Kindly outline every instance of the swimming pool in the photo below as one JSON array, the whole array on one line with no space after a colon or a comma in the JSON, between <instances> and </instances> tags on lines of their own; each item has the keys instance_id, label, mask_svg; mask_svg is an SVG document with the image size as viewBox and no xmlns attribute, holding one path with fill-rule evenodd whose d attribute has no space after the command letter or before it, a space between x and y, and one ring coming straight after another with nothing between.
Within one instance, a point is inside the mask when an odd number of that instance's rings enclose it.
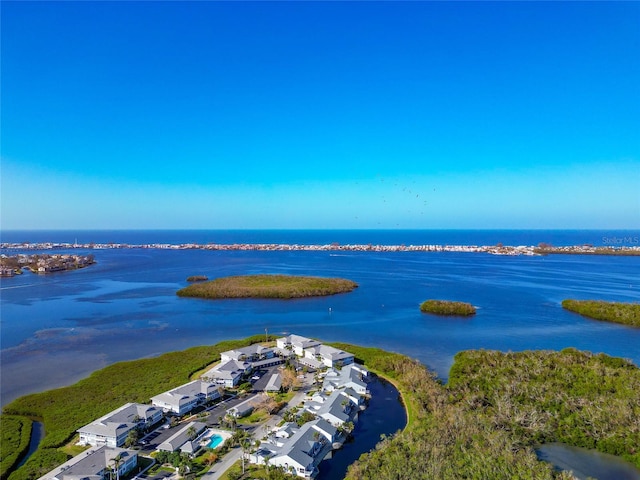
<instances>
[{"instance_id":1,"label":"swimming pool","mask_svg":"<svg viewBox=\"0 0 640 480\"><path fill-rule=\"evenodd\" d=\"M208 448L214 449L224 442L224 438L220 435L214 434L211 438L209 444L208 443Z\"/></svg>"}]
</instances>

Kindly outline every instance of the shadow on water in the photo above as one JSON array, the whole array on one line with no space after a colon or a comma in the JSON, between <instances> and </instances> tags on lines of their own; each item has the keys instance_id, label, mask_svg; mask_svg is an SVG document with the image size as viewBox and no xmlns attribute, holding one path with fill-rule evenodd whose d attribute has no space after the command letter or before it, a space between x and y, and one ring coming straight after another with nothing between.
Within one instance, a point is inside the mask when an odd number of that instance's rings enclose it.
<instances>
[{"instance_id":1,"label":"shadow on water","mask_svg":"<svg viewBox=\"0 0 640 480\"><path fill-rule=\"evenodd\" d=\"M390 435L404 428L407 422L406 412L397 389L390 383L372 374L372 381L368 384L371 394L371 398L367 409L361 413L353 431L354 440L345 444L341 449L333 452L333 457L322 461L319 465L319 473L315 480L340 480L344 478L349 465L356 461L361 455L373 449L380 440L381 435Z\"/></svg>"},{"instance_id":2,"label":"shadow on water","mask_svg":"<svg viewBox=\"0 0 640 480\"><path fill-rule=\"evenodd\" d=\"M567 445L560 443L551 443L540 446L536 450L539 459L549 462L558 470L572 471L574 477L580 480L585 480L589 478L595 478L599 480L640 480L640 470L630 463L618 457L596 451Z\"/></svg>"},{"instance_id":3,"label":"shadow on water","mask_svg":"<svg viewBox=\"0 0 640 480\"><path fill-rule=\"evenodd\" d=\"M44 428L41 422L34 421L32 424L32 429L29 447L26 453L23 457L18 464L16 468L21 467L37 449L44 436Z\"/></svg>"}]
</instances>

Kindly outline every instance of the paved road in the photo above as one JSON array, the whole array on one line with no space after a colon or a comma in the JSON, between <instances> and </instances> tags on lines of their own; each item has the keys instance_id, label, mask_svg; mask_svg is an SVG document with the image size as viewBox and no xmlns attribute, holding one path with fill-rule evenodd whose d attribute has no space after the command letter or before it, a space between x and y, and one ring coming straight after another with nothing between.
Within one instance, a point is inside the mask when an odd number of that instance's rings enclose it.
<instances>
[{"instance_id":1,"label":"paved road","mask_svg":"<svg viewBox=\"0 0 640 480\"><path fill-rule=\"evenodd\" d=\"M221 461L214 464L209 471L202 476L202 480L217 480L241 458L242 452L241 448L234 448L228 454L223 457ZM281 422L282 418L278 415L272 415L265 423L258 425L251 430L253 439L260 439L265 436L266 432L271 430ZM308 373L306 386L296 393L292 399L288 404L287 408L291 408L296 406L302 402L310 388L309 381L313 382L313 375Z\"/></svg>"}]
</instances>

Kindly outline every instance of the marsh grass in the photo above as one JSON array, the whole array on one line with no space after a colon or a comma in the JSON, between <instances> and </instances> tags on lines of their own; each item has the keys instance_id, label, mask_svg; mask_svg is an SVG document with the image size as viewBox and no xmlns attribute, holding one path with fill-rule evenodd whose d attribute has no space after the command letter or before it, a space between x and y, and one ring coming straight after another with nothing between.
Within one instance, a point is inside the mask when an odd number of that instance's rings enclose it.
<instances>
[{"instance_id":1,"label":"marsh grass","mask_svg":"<svg viewBox=\"0 0 640 480\"><path fill-rule=\"evenodd\" d=\"M357 288L357 284L349 280L337 278L328 278L305 276L275 275L260 274L260 275L235 276L219 278L211 281L193 284L178 291L177 295L183 297L191 297L211 299L242 298L263 298L286 299L333 295L336 294L349 292Z\"/></svg>"},{"instance_id":2,"label":"marsh grass","mask_svg":"<svg viewBox=\"0 0 640 480\"><path fill-rule=\"evenodd\" d=\"M567 299L562 301L562 307L565 309L593 319L612 322L639 327L640 327L640 303L633 303L611 302L591 300L579 300Z\"/></svg>"},{"instance_id":3,"label":"marsh grass","mask_svg":"<svg viewBox=\"0 0 640 480\"><path fill-rule=\"evenodd\" d=\"M420 309L423 313L427 313L444 316L469 316L477 314L474 306L468 303L455 301L435 300L431 299L420 304Z\"/></svg>"}]
</instances>

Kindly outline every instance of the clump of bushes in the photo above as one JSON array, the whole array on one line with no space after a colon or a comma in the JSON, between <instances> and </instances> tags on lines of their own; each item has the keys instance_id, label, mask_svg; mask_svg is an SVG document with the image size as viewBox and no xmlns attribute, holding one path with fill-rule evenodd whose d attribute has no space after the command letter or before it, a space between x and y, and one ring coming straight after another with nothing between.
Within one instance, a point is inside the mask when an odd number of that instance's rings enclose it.
<instances>
[{"instance_id":1,"label":"clump of bushes","mask_svg":"<svg viewBox=\"0 0 640 480\"><path fill-rule=\"evenodd\" d=\"M476 308L472 305L468 303L455 301L434 300L432 299L423 302L420 306L420 310L424 313L428 313L446 316L470 316L476 314Z\"/></svg>"},{"instance_id":2,"label":"clump of bushes","mask_svg":"<svg viewBox=\"0 0 640 480\"><path fill-rule=\"evenodd\" d=\"M504 479L519 478L567 480L573 477L566 472L558 472L548 463L538 460L533 448L540 443L561 442L617 455L640 467L640 431L635 427L640 406L640 369L628 361L567 348L561 352L531 351L512 353L478 350L456 354L447 385L442 386L422 364L406 357L342 344L333 344L356 354L366 365L393 378L403 393L403 400L411 408L408 427L396 435L384 437L377 447L350 466L346 476L347 480L408 480L418 478L436 478L441 479L478 478Z\"/></svg>"},{"instance_id":3,"label":"clump of bushes","mask_svg":"<svg viewBox=\"0 0 640 480\"><path fill-rule=\"evenodd\" d=\"M579 300L567 299L562 301L562 308L594 319L613 322L627 325L640 326L640 303L634 303L612 302L589 300Z\"/></svg>"},{"instance_id":4,"label":"clump of bushes","mask_svg":"<svg viewBox=\"0 0 640 480\"><path fill-rule=\"evenodd\" d=\"M287 299L330 295L349 292L355 289L358 285L352 281L339 278L328 278L304 276L274 275L264 274L260 275L235 276L219 278L211 281L190 285L178 291L177 295L183 297L193 297L211 299L240 298L264 298Z\"/></svg>"},{"instance_id":5,"label":"clump of bushes","mask_svg":"<svg viewBox=\"0 0 640 480\"><path fill-rule=\"evenodd\" d=\"M29 447L32 427L32 423L30 419L23 417L4 415L0 427L0 452L2 452L2 457L0 461L0 478L5 479L8 473L27 451Z\"/></svg>"}]
</instances>

